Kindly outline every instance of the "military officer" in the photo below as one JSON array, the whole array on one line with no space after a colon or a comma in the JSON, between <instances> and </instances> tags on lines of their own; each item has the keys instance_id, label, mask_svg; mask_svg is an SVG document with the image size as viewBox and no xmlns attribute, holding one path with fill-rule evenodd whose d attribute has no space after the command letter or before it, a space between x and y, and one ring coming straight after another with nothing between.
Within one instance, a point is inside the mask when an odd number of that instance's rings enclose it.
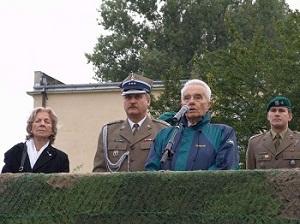
<instances>
[{"instance_id":1,"label":"military officer","mask_svg":"<svg viewBox=\"0 0 300 224\"><path fill-rule=\"evenodd\" d=\"M290 168L300 167L300 133L296 131L293 131L288 128L288 124L292 119L292 105L289 99L283 96L276 96L268 103L267 110L267 118L270 124L271 128L270 130L264 133L253 136L249 139L247 152L246 155L246 169L267 169Z\"/></svg>"},{"instance_id":2,"label":"military officer","mask_svg":"<svg viewBox=\"0 0 300 224\"><path fill-rule=\"evenodd\" d=\"M146 159L152 142L158 131L163 128L168 126L168 123L160 120L152 119L148 114L148 109L150 105L150 94L153 82L152 80L141 75L131 74L119 85L122 90L123 102L123 106L128 119L111 122L103 126L98 141L98 145L94 160L93 172L103 172L108 171L112 172L121 171L140 171L144 170L144 164Z\"/></svg>"}]
</instances>

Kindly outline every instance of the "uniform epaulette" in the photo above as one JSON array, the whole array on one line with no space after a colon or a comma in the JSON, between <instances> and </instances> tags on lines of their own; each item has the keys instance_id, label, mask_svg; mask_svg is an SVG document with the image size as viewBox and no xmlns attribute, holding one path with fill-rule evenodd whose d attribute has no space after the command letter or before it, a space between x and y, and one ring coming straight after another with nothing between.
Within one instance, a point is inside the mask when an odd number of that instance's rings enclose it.
<instances>
[{"instance_id":1,"label":"uniform epaulette","mask_svg":"<svg viewBox=\"0 0 300 224\"><path fill-rule=\"evenodd\" d=\"M262 135L266 133L267 132L264 132L251 136L249 140L251 140Z\"/></svg>"},{"instance_id":2,"label":"uniform epaulette","mask_svg":"<svg viewBox=\"0 0 300 224\"><path fill-rule=\"evenodd\" d=\"M167 126L169 126L171 125L167 122L162 120L156 119L152 119L153 122L155 122L163 124Z\"/></svg>"},{"instance_id":3,"label":"uniform epaulette","mask_svg":"<svg viewBox=\"0 0 300 224\"><path fill-rule=\"evenodd\" d=\"M293 131L294 134L300 134L300 132L298 131Z\"/></svg>"},{"instance_id":4,"label":"uniform epaulette","mask_svg":"<svg viewBox=\"0 0 300 224\"><path fill-rule=\"evenodd\" d=\"M106 125L110 125L124 122L124 120L115 120L117 121L113 121L106 124Z\"/></svg>"}]
</instances>

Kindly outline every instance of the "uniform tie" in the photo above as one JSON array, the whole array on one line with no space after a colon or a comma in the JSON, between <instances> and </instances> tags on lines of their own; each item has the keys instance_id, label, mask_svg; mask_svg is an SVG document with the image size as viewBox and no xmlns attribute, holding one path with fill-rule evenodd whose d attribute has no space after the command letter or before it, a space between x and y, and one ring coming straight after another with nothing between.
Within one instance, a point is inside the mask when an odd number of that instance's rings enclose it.
<instances>
[{"instance_id":1,"label":"uniform tie","mask_svg":"<svg viewBox=\"0 0 300 224\"><path fill-rule=\"evenodd\" d=\"M274 142L275 150L277 151L279 147L281 138L281 137L278 133L275 135Z\"/></svg>"},{"instance_id":2,"label":"uniform tie","mask_svg":"<svg viewBox=\"0 0 300 224\"><path fill-rule=\"evenodd\" d=\"M133 132L132 131L133 135L135 135L138 130L139 126L138 122L137 124L136 122L133 126L132 130Z\"/></svg>"}]
</instances>

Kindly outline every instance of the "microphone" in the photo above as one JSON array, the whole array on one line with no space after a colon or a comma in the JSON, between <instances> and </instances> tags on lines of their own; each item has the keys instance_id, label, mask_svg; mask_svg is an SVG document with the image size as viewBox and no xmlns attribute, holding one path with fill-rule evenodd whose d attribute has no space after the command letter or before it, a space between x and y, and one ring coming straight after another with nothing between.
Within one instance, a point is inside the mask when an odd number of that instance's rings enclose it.
<instances>
[{"instance_id":1,"label":"microphone","mask_svg":"<svg viewBox=\"0 0 300 224\"><path fill-rule=\"evenodd\" d=\"M179 121L183 116L189 109L190 108L186 105L183 105L179 111L177 112L173 118L174 121Z\"/></svg>"}]
</instances>

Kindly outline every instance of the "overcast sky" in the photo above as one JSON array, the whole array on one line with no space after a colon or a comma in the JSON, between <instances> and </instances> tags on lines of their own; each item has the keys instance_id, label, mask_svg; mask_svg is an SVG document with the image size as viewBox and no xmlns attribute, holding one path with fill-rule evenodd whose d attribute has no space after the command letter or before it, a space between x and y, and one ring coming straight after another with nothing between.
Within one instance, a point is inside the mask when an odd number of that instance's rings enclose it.
<instances>
[{"instance_id":1,"label":"overcast sky","mask_svg":"<svg viewBox=\"0 0 300 224\"><path fill-rule=\"evenodd\" d=\"M25 129L26 125L26 121L33 107L33 99L25 93L31 91L33 85L34 71L41 71L67 84L90 83L95 82L92 78L94 74L92 66L87 63L84 53L91 53L101 32L100 28L97 24L97 19L99 16L98 10L100 5L100 0L0 0L0 27L1 31L0 40L0 93L1 111L0 122L1 126L0 155L0 170L2 166L3 153L17 143L24 141L26 133ZM287 0L288 3L292 9L300 9L300 0Z\"/></svg>"},{"instance_id":2,"label":"overcast sky","mask_svg":"<svg viewBox=\"0 0 300 224\"><path fill-rule=\"evenodd\" d=\"M98 14L97 10L100 5L100 0L0 0L0 27L1 31L0 40L0 89L1 111L0 122L1 126L0 157L0 170L2 166L3 153L15 144L24 140L26 133L25 129L26 125L26 121L33 107L33 99L25 93L32 90L34 75L34 71L42 71L51 76L67 84L84 83L91 83L95 81L92 78L94 74L92 66L88 64L84 54L92 52L101 30L97 23Z\"/></svg>"}]
</instances>

